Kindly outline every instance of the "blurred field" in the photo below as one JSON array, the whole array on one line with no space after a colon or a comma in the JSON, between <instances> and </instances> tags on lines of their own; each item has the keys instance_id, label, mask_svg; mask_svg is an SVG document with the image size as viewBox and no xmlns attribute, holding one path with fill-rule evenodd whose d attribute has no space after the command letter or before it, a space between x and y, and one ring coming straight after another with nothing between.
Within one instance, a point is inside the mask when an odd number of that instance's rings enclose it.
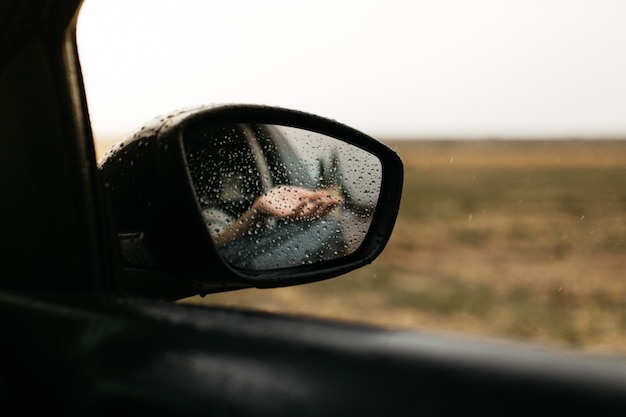
<instances>
[{"instance_id":1,"label":"blurred field","mask_svg":"<svg viewBox=\"0 0 626 417\"><path fill-rule=\"evenodd\" d=\"M401 155L405 165L405 182L400 214L392 237L382 255L369 266L334 279L301 286L268 290L252 289L185 299L181 302L223 305L353 321L432 332L457 333L528 341L606 354L626 355L626 141L385 141Z\"/></svg>"}]
</instances>

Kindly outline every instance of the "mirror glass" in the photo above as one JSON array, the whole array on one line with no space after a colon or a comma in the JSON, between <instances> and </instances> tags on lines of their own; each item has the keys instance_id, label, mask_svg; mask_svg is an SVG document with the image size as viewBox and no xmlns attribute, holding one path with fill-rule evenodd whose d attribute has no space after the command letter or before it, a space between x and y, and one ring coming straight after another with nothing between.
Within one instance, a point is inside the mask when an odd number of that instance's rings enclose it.
<instances>
[{"instance_id":1,"label":"mirror glass","mask_svg":"<svg viewBox=\"0 0 626 417\"><path fill-rule=\"evenodd\" d=\"M332 137L302 129L278 125L243 123L190 126L184 133L183 142L190 176L209 232L223 258L236 268L256 270L269 270L327 261L352 253L361 245L369 228L379 196L383 169L378 158L365 150Z\"/></svg>"}]
</instances>

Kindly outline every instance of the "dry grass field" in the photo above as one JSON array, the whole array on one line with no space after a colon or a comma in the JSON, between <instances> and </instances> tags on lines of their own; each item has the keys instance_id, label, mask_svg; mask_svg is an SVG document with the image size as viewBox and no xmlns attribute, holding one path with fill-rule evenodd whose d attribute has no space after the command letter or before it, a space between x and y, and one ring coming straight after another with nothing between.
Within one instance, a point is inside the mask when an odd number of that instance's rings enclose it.
<instances>
[{"instance_id":1,"label":"dry grass field","mask_svg":"<svg viewBox=\"0 0 626 417\"><path fill-rule=\"evenodd\" d=\"M302 286L267 290L252 289L190 298L181 301L209 305L228 306L343 320L428 332L463 334L523 341L626 357L626 141L421 141L386 141L403 159L405 166L404 192L396 228L384 252L371 265L337 278Z\"/></svg>"}]
</instances>

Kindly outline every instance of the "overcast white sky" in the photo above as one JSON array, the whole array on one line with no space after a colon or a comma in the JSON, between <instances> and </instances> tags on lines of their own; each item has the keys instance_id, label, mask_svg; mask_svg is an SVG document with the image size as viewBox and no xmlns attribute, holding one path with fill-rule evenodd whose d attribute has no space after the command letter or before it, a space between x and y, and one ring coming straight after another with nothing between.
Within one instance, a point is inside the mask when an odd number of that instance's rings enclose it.
<instances>
[{"instance_id":1,"label":"overcast white sky","mask_svg":"<svg viewBox=\"0 0 626 417\"><path fill-rule=\"evenodd\" d=\"M577 137L626 136L626 0L406 0L263 0L85 0L78 22L78 41L95 138L108 136L121 137L154 116L189 105L238 102L267 104L298 109L338 120L376 137Z\"/></svg>"}]
</instances>

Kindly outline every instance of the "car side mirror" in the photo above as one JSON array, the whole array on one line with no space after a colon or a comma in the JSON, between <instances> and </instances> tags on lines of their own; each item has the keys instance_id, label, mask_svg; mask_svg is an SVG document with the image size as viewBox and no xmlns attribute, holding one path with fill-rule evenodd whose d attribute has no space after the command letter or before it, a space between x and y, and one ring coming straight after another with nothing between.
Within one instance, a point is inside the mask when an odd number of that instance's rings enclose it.
<instances>
[{"instance_id":1,"label":"car side mirror","mask_svg":"<svg viewBox=\"0 0 626 417\"><path fill-rule=\"evenodd\" d=\"M125 277L113 286L130 293L171 298L251 287L264 288L285 286L317 281L343 274L373 261L382 251L390 236L398 213L403 177L403 165L397 154L384 144L360 132L334 121L298 111L255 105L202 106L179 111L155 119L109 150L99 163L119 239Z\"/></svg>"}]
</instances>

